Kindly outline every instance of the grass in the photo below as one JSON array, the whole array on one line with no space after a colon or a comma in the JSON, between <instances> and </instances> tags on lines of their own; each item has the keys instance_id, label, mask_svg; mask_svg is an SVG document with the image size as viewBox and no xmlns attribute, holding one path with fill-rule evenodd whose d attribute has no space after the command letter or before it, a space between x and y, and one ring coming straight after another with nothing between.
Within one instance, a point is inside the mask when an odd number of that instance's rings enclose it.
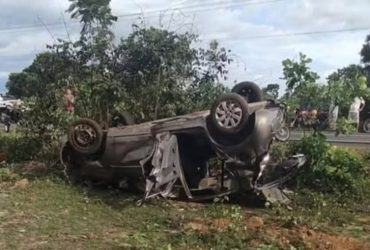
<instances>
[{"instance_id":1,"label":"grass","mask_svg":"<svg viewBox=\"0 0 370 250\"><path fill-rule=\"evenodd\" d=\"M236 236L230 233L216 234L211 233L209 223L215 218L233 210L227 206L220 206L193 204L178 202L156 201L144 204L141 208L135 205L136 196L127 196L112 190L93 190L88 192L83 188L70 186L57 179L45 179L32 182L30 186L25 189L13 189L9 187L2 187L0 194L0 249L28 249L33 247L37 249L64 249L68 248L85 249L168 249L175 247L179 249L204 249L221 244L219 249L227 249L229 245L240 246L249 240L248 233L235 243ZM204 232L198 234L198 230ZM230 242L226 241L228 237Z\"/></svg>"},{"instance_id":2,"label":"grass","mask_svg":"<svg viewBox=\"0 0 370 250\"><path fill-rule=\"evenodd\" d=\"M150 201L139 207L135 203L141 196L125 193L119 190L107 188L103 189L90 189L79 186L72 186L67 184L53 173L33 174L22 172L23 165L19 161L29 160L30 152L39 146L31 141L25 141L19 133L7 134L0 133L0 152L8 153L8 161L13 163L0 165L0 249L186 249L251 249L264 250L287 249L370 249L370 196L362 200L349 199L347 203L339 203L332 197L310 192L301 192L294 197L294 202L288 206L274 206L270 208L255 208L252 201L215 203L197 203L159 199ZM274 150L274 156L280 158L288 148L283 146ZM370 158L365 152L357 152L361 157ZM17 185L18 181L28 178L24 185Z\"/></svg>"},{"instance_id":3,"label":"grass","mask_svg":"<svg viewBox=\"0 0 370 250\"><path fill-rule=\"evenodd\" d=\"M135 201L141 197L111 189L95 189L91 190L81 187L68 185L58 178L44 177L31 181L23 188L15 188L14 184L23 176L13 176L0 181L0 249L262 249L316 249L301 235L307 229L312 229L327 235L345 235L361 246L370 240L367 226L370 220L369 213L354 214L350 210L342 208L331 210L336 216L350 222L345 225L327 218L330 208L329 204L327 210L307 209L298 206L292 211L281 206L272 209L250 208L234 204L195 203L175 201L157 200L146 203L141 207L136 206ZM263 225L255 225L250 218L260 218Z\"/></svg>"}]
</instances>

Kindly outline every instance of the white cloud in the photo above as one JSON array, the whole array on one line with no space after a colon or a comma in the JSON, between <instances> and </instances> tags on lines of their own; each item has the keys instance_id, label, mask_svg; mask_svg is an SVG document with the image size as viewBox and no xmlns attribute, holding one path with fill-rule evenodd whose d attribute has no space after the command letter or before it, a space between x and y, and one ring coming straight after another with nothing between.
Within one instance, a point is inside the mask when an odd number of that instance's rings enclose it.
<instances>
[{"instance_id":1,"label":"white cloud","mask_svg":"<svg viewBox=\"0 0 370 250\"><path fill-rule=\"evenodd\" d=\"M263 85L274 82L281 82L281 61L286 58L294 58L300 50L315 60L312 68L320 73L323 78L331 71L339 67L360 62L359 51L368 32L340 33L300 36L290 36L275 38L249 39L254 36L340 29L356 27L370 27L370 0L299 0L279 1L262 4L251 4L247 2L242 6L238 0L228 0L235 7L225 8L220 8L207 11L189 12L196 9L200 9L225 6L225 0L212 1L208 0L156 0L134 0L130 1L112 0L111 5L114 14L118 16L143 11L145 18L145 25L163 26L181 32L191 29L199 34L203 41L201 45L205 46L211 39L219 39L222 46L229 48L238 56L238 64L231 65L228 84L232 84L234 80L255 80ZM45 44L53 41L45 27L34 29L6 31L1 31L1 29L17 26L40 24L40 18L45 23L61 22L64 14L69 24L68 14L63 13L70 3L66 0L35 0L31 3L27 0L0 1L0 59L7 62L0 65L0 72L10 72L19 70L28 65L32 59L32 55L45 48ZM132 21L138 22L137 17L133 16L120 18L113 28L118 36L126 36L131 30ZM66 37L66 31L62 25L55 26L51 25L47 27L55 37ZM78 31L78 25L69 25L71 35L76 35ZM162 9L162 20L158 14L150 11ZM183 6L185 14L172 9ZM4 83L4 76L0 74L0 85ZM263 0L252 0L256 2Z\"/></svg>"}]
</instances>

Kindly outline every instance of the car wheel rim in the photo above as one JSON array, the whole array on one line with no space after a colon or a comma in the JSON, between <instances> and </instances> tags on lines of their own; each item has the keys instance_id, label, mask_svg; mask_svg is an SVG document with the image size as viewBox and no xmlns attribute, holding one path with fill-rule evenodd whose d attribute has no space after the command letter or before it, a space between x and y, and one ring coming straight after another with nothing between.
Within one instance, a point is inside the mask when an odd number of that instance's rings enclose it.
<instances>
[{"instance_id":1,"label":"car wheel rim","mask_svg":"<svg viewBox=\"0 0 370 250\"><path fill-rule=\"evenodd\" d=\"M223 101L217 106L215 116L217 122L220 127L228 129L236 128L241 122L243 115L242 109L239 103L236 102L231 100L226 100L228 101Z\"/></svg>"},{"instance_id":2,"label":"car wheel rim","mask_svg":"<svg viewBox=\"0 0 370 250\"><path fill-rule=\"evenodd\" d=\"M78 145L85 148L93 144L96 138L96 134L95 130L91 127L90 126L81 124L82 125L77 125L75 128L75 140Z\"/></svg>"}]
</instances>

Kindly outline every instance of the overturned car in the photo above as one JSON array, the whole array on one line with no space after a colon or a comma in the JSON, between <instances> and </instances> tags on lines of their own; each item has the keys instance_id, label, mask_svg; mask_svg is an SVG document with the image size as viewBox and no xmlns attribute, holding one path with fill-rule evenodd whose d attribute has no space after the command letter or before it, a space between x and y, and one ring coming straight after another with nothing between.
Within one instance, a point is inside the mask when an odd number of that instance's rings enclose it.
<instances>
[{"instance_id":1,"label":"overturned car","mask_svg":"<svg viewBox=\"0 0 370 250\"><path fill-rule=\"evenodd\" d=\"M275 135L284 125L284 106L272 101L263 101L260 89L255 83L245 82L236 85L230 94L226 94L215 101L210 110L139 124L128 125L104 129L94 121L89 119L80 119L71 125L68 135L68 141L62 146L61 159L66 169L66 174L74 180L93 180L125 186L135 186L144 192L143 201L158 196L176 198L185 197L191 200L201 200L212 199L232 194L252 192L272 201L285 201L286 197L282 190L283 184L293 176L306 161L303 155L295 155L280 164L273 164L270 160L269 150Z\"/></svg>"}]
</instances>

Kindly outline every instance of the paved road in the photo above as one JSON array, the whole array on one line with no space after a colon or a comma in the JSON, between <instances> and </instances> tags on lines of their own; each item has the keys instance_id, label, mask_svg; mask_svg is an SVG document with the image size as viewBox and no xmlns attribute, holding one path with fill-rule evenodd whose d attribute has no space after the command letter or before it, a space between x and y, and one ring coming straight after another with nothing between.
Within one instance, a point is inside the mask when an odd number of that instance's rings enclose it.
<instances>
[{"instance_id":1,"label":"paved road","mask_svg":"<svg viewBox=\"0 0 370 250\"><path fill-rule=\"evenodd\" d=\"M335 132L324 132L324 133L327 137L327 141L334 144L355 147L363 147L370 148L370 134L362 133L358 133L347 135L341 135L335 136ZM298 140L306 134L310 134L312 132L304 131L297 131L293 130L292 132L291 130L291 136L290 140L294 141Z\"/></svg>"}]
</instances>

